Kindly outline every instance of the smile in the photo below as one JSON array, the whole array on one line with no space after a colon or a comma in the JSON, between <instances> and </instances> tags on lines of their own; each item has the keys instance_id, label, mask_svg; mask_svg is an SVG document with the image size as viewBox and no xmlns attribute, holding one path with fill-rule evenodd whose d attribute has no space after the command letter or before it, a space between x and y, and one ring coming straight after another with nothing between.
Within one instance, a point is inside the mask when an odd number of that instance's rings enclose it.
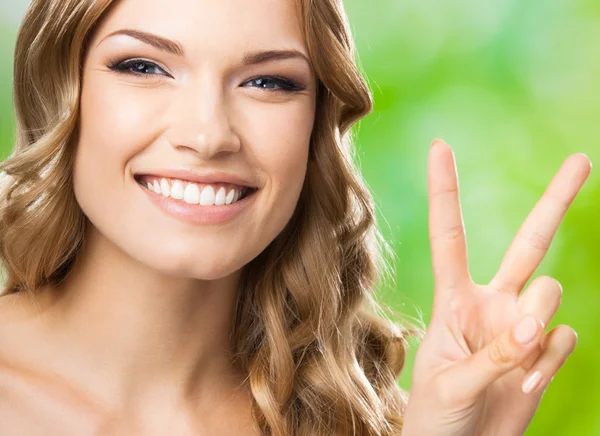
<instances>
[{"instance_id":1,"label":"smile","mask_svg":"<svg viewBox=\"0 0 600 436\"><path fill-rule=\"evenodd\" d=\"M183 201L189 204L198 204L203 206L228 205L235 203L254 191L252 188L230 184L222 183L201 184L178 179L159 177L148 175L143 175L136 178L138 183L154 193L177 200Z\"/></svg>"},{"instance_id":2,"label":"smile","mask_svg":"<svg viewBox=\"0 0 600 436\"><path fill-rule=\"evenodd\" d=\"M245 186L223 183L202 184L178 179L161 177L149 175L136 175L135 179L137 183L147 195L150 201L164 213L178 219L196 224L223 224L240 214L253 200L258 189Z\"/></svg>"}]
</instances>

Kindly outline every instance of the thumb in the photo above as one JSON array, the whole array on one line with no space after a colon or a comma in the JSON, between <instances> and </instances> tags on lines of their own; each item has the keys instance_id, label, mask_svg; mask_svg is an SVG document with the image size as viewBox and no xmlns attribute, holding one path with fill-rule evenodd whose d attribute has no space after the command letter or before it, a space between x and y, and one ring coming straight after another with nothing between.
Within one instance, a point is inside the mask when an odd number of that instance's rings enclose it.
<instances>
[{"instance_id":1,"label":"thumb","mask_svg":"<svg viewBox=\"0 0 600 436\"><path fill-rule=\"evenodd\" d=\"M531 351L538 347L544 335L545 327L542 321L538 320L531 315L527 315L519 320L516 324L479 351L455 366L448 374L448 380L453 380L457 389L462 392L461 397L473 399L479 396L495 381L503 375L521 364L527 358Z\"/></svg>"}]
</instances>

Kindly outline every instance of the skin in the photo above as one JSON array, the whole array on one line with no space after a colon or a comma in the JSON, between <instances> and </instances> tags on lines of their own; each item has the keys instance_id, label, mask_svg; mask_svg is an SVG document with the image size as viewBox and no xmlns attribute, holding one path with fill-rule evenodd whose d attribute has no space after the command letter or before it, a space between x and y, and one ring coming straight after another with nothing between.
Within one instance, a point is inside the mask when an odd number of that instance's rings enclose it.
<instances>
[{"instance_id":1,"label":"skin","mask_svg":"<svg viewBox=\"0 0 600 436\"><path fill-rule=\"evenodd\" d=\"M568 325L559 325L545 333L545 328L551 321L560 305L562 288L555 279L545 276L538 277L523 291L525 285L542 261L563 218L591 171L591 163L586 155L576 154L568 157L518 232L493 279L486 285L475 284L470 277L467 261L467 247L459 199L458 182L453 150L440 139L433 143L429 155L429 227L435 285L433 313L430 324L417 353L413 373L413 382L405 417L403 436L512 436L523 435L540 403L548 384L575 348L578 335ZM512 336L513 327L524 317L531 317L532 339L523 345ZM543 377L534 389L527 393L523 389L524 381L537 370Z\"/></svg>"},{"instance_id":2,"label":"skin","mask_svg":"<svg viewBox=\"0 0 600 436\"><path fill-rule=\"evenodd\" d=\"M74 173L74 195L89 221L84 249L68 279L55 288L45 289L34 299L20 293L0 299L0 418L3 436L28 434L95 435L159 435L258 434L250 422L250 396L242 372L230 362L227 346L241 269L271 243L292 217L305 177L310 135L314 124L316 83L311 63L298 58L243 65L245 53L269 50L295 50L308 57L292 0L224 1L179 0L175 3L158 0L122 0L105 16L92 39L84 64L81 109L81 132L77 146ZM137 172L150 174L157 169L185 169L196 172L225 171L241 175L259 188L251 206L231 221L220 225L197 225L168 215L151 203L132 175ZM185 53L177 56L125 35L106 36L120 29L135 29L178 41ZM306 89L290 93L260 86L251 79L267 75L284 77ZM110 70L111 63L136 58L151 62L141 69L145 77Z\"/></svg>"},{"instance_id":3,"label":"skin","mask_svg":"<svg viewBox=\"0 0 600 436\"><path fill-rule=\"evenodd\" d=\"M156 0L122 0L97 29L85 60L81 110L81 132L74 172L74 187L77 200L90 221L86 245L71 275L58 287L43 290L35 299L23 293L0 298L0 419L3 435L166 435L258 434L250 420L250 400L242 372L228 361L226 346L241 268L263 250L283 228L293 213L305 175L309 139L314 120L315 84L311 66L297 59L243 67L241 61L245 51L290 48L306 53L291 2L268 0L262 2L178 0L177 4ZM544 330L558 309L562 290L556 280L543 276L521 291L544 256L564 214L590 173L590 162L583 154L569 157L516 237L494 279L485 286L473 283L469 273L453 152L445 143L436 140L429 155L430 229L435 287L433 318L417 354L403 436L522 435L537 408L546 385L575 347L576 333L564 324L545 334ZM221 226L198 226L164 215L149 203L131 175L137 171L181 167L193 170L225 170L245 175L261 189L252 208L239 219ZM180 41L186 56L165 53L126 36L103 38L120 28L138 29ZM149 59L170 74L148 78L119 74L106 67L118 57ZM305 91L287 95L246 85L252 77L283 74L307 86ZM535 319L534 340L519 346L509 333L514 324L527 313ZM537 369L544 375L540 386L528 395L520 391L524 378Z\"/></svg>"}]
</instances>

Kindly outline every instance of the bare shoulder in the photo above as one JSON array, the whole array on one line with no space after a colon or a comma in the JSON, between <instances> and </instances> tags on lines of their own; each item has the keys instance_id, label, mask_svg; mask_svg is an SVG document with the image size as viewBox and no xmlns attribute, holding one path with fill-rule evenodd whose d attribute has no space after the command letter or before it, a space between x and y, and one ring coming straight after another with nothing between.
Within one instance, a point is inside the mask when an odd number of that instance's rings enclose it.
<instances>
[{"instance_id":1,"label":"bare shoulder","mask_svg":"<svg viewBox=\"0 0 600 436\"><path fill-rule=\"evenodd\" d=\"M67 436L93 434L89 429L89 417L78 418L71 405L72 401L48 376L37 370L44 367L44 352L41 338L36 334L40 312L30 296L18 294L0 295L0 421L2 425L2 436L61 434Z\"/></svg>"},{"instance_id":2,"label":"bare shoulder","mask_svg":"<svg viewBox=\"0 0 600 436\"><path fill-rule=\"evenodd\" d=\"M15 293L0 295L0 328L7 325L26 322L36 318L43 313L44 304L47 304L48 298L43 294L39 296L26 292Z\"/></svg>"},{"instance_id":3,"label":"bare shoulder","mask_svg":"<svg viewBox=\"0 0 600 436\"><path fill-rule=\"evenodd\" d=\"M60 348L51 346L55 341L45 322L45 309L49 305L27 295L11 294L0 297L0 420L1 436L44 435L78 436L140 434L136 431L129 431L129 422L122 421L118 414L114 416L99 407L94 407L93 402L63 378L69 364ZM198 414L198 429L205 431L208 424L211 429L210 434L233 434L241 436L260 436L251 416L251 400L249 392L239 391L236 395L201 407L202 412Z\"/></svg>"},{"instance_id":4,"label":"bare shoulder","mask_svg":"<svg viewBox=\"0 0 600 436\"><path fill-rule=\"evenodd\" d=\"M49 333L44 325L45 318L47 318L48 311L53 305L52 294L45 289L34 294L29 292L22 292L0 295L0 362L17 360L21 357L28 361L37 354L39 346L46 341L45 335Z\"/></svg>"},{"instance_id":5,"label":"bare shoulder","mask_svg":"<svg viewBox=\"0 0 600 436\"><path fill-rule=\"evenodd\" d=\"M36 340L36 336L35 332L43 312L41 304L43 300L37 300L35 296L27 293L14 293L0 296L0 368L25 358L27 361L27 356L32 349Z\"/></svg>"},{"instance_id":6,"label":"bare shoulder","mask_svg":"<svg viewBox=\"0 0 600 436\"><path fill-rule=\"evenodd\" d=\"M27 334L31 329L31 321L35 322L35 312L32 308L32 301L31 297L25 294L17 293L0 296L0 364L4 364L6 360L10 360L15 357L27 342L26 338Z\"/></svg>"}]
</instances>

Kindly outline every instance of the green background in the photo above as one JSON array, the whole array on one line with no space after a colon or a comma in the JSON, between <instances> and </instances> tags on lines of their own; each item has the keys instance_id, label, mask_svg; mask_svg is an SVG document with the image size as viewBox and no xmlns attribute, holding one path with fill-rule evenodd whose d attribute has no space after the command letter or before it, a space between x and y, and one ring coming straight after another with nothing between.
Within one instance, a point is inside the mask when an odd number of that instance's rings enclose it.
<instances>
[{"instance_id":1,"label":"green background","mask_svg":"<svg viewBox=\"0 0 600 436\"><path fill-rule=\"evenodd\" d=\"M396 285L381 289L382 301L410 316L430 320L433 285L427 229L427 156L430 142L438 136L446 140L455 150L460 180L462 206L469 244L471 273L476 282L485 283L492 278L514 234L566 157L575 152L585 152L597 166L600 162L599 130L600 118L600 2L596 0L432 0L345 0L345 4L357 44L359 59L375 98L375 112L360 123L358 141L360 165L377 202L380 225L395 251ZM569 210L545 259L535 275L549 274L563 283L563 302L550 327L565 323L577 330L579 341L576 350L552 382L526 435L600 435L600 350L600 292L598 208L600 201L599 177L595 170ZM12 57L17 28L27 3L22 0L0 0L0 154L8 156L14 136L14 116L11 103ZM400 382L403 387L409 388L415 344Z\"/></svg>"}]
</instances>

